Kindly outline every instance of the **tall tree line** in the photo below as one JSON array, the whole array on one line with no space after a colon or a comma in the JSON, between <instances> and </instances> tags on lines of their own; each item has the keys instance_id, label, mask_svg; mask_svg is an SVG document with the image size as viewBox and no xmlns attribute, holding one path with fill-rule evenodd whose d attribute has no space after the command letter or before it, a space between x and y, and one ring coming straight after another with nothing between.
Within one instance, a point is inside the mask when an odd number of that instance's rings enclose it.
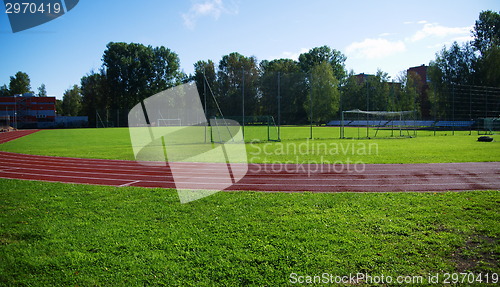
<instances>
[{"instance_id":1,"label":"tall tree line","mask_svg":"<svg viewBox=\"0 0 500 287\"><path fill-rule=\"evenodd\" d=\"M428 73L430 79L431 91L430 96L432 112L435 117L439 118L454 119L456 109L461 109L468 110L468 107L480 102L476 95L469 97L456 97L456 91L462 89L464 85L473 86L485 86L489 87L500 88L500 43L500 13L492 11L482 11L473 28L472 33L474 39L470 42L465 43L461 45L455 42L449 47L445 47L436 54L435 60L431 61ZM472 113L462 113L461 119L471 118L479 115ZM488 103L490 105L499 107L498 98L495 102Z\"/></svg>"}]
</instances>

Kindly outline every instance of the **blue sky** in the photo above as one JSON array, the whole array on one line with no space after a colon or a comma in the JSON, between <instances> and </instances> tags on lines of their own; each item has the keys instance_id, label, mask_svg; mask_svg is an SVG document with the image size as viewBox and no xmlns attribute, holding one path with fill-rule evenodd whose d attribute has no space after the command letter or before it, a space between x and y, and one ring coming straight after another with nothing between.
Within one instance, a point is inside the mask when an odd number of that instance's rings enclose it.
<instances>
[{"instance_id":1,"label":"blue sky","mask_svg":"<svg viewBox=\"0 0 500 287\"><path fill-rule=\"evenodd\" d=\"M210 59L218 63L222 56L232 52L238 52L247 56L255 56L258 60L282 58L296 59L299 54L317 46L327 45L340 51L347 56L346 67L356 73L375 73L378 68L388 73L393 78L409 67L429 63L444 45L449 45L454 41L462 42L470 40L472 26L482 10L500 10L500 0L452 1L331 1L323 0L295 1L195 0L181 1L149 0L143 1L109 0L101 1L81 0L79 4L65 15L43 25L17 33L12 33L4 7L0 7L0 85L9 83L9 77L20 71L29 73L33 91L42 83L46 85L48 94L61 98L65 90L80 82L80 78L91 71L99 69L103 52L108 42L134 42L156 46L162 45L171 49L179 55L183 71L190 74L196 61Z\"/></svg>"}]
</instances>

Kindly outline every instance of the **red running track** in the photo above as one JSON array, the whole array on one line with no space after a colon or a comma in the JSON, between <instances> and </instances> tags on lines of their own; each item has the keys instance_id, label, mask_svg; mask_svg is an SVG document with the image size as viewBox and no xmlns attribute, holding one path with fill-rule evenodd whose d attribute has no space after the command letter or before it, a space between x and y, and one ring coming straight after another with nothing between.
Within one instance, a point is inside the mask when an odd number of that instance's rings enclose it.
<instances>
[{"instance_id":1,"label":"red running track","mask_svg":"<svg viewBox=\"0 0 500 287\"><path fill-rule=\"evenodd\" d=\"M242 190L296 192L304 191L321 192L340 192L344 191L357 192L440 191L487 190L500 190L500 162L490 162L488 163L448 163L426 164L372 164L364 165L286 164L249 164L247 173L242 179L225 190ZM0 177L4 178L85 184L120 186L129 186L175 188L174 180L168 165L160 166L146 166L134 161L71 158L30 155L0 152ZM220 176L220 170L226 168L226 164L208 163L181 163L175 180L196 189L218 189L228 179ZM0 135L0 144L38 131L37 129L4 133ZM234 165L231 169L241 169L245 170L245 165Z\"/></svg>"},{"instance_id":2,"label":"red running track","mask_svg":"<svg viewBox=\"0 0 500 287\"><path fill-rule=\"evenodd\" d=\"M448 163L426 164L375 164L343 166L339 165L295 164L250 164L246 175L238 182L225 190L242 190L296 192L306 191L319 192L386 192L409 191L453 191L476 190L500 190L500 162L489 162L487 163ZM0 177L4 178L85 184L120 186L129 186L175 188L173 178L168 166L145 166L133 161L70 158L42 156L0 152ZM192 189L217 189L221 182L228 179L218 178L221 165L214 163L182 163L182 174L176 174L176 180L184 180L192 185ZM245 168L243 165L235 168Z\"/></svg>"},{"instance_id":3,"label":"red running track","mask_svg":"<svg viewBox=\"0 0 500 287\"><path fill-rule=\"evenodd\" d=\"M13 131L0 133L0 144L19 138L36 132L40 130L20 130L18 131Z\"/></svg>"}]
</instances>

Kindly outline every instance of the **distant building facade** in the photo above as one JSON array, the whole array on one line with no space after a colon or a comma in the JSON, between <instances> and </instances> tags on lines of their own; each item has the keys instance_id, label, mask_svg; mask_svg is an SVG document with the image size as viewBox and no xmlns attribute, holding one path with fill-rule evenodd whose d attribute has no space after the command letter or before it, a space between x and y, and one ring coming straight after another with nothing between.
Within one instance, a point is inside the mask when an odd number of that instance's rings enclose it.
<instances>
[{"instance_id":1,"label":"distant building facade","mask_svg":"<svg viewBox=\"0 0 500 287\"><path fill-rule=\"evenodd\" d=\"M362 84L366 83L369 78L374 77L376 76L374 75L369 74L361 73L353 76L357 79L358 83L358 84Z\"/></svg>"},{"instance_id":2,"label":"distant building facade","mask_svg":"<svg viewBox=\"0 0 500 287\"><path fill-rule=\"evenodd\" d=\"M415 83L417 91L419 95L419 101L421 115L423 119L431 119L431 106L429 98L429 86L430 80L428 76L428 66L424 65L420 65L422 66L410 67L407 71L407 76L412 77Z\"/></svg>"},{"instance_id":3,"label":"distant building facade","mask_svg":"<svg viewBox=\"0 0 500 287\"><path fill-rule=\"evenodd\" d=\"M0 117L9 121L11 126L17 128L36 128L53 127L56 119L56 97L37 97L30 93L26 93L9 97L0 97Z\"/></svg>"}]
</instances>

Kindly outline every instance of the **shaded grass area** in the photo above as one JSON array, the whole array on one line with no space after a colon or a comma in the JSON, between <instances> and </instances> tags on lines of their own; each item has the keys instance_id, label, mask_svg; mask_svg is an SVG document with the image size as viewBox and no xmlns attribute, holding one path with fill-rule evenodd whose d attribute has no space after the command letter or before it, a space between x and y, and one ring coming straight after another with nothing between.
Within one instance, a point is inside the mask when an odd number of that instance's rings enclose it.
<instances>
[{"instance_id":1,"label":"shaded grass area","mask_svg":"<svg viewBox=\"0 0 500 287\"><path fill-rule=\"evenodd\" d=\"M246 146L249 161L253 163L275 162L312 163L328 163L354 161L361 161L365 163L419 163L500 161L500 142L493 142L489 143L477 142L477 136L471 136L466 132L452 136L419 136L415 138L393 139L369 139L353 140L333 138L329 139L307 139L309 127L282 127L282 142L248 142ZM0 150L20 153L85 158L92 158L134 160L128 128L109 128L107 129L88 129L46 130L9 142L0 145ZM314 131L315 137L326 138L330 135L337 135L339 128L325 127L316 127ZM259 127L245 127L247 141L260 132L267 130ZM431 131L420 131L419 133L431 133ZM497 141L500 137L493 136Z\"/></svg>"},{"instance_id":2,"label":"shaded grass area","mask_svg":"<svg viewBox=\"0 0 500 287\"><path fill-rule=\"evenodd\" d=\"M175 190L109 187L36 182L0 179L0 283L7 285L34 286L60 285L69 286L105 285L109 286L136 285L192 286L213 285L237 286L241 285L278 286L290 284L290 273L302 275L320 275L325 272L336 275L361 272L373 275L424 275L448 272L499 272L500 191L486 191L451 193L337 193L333 194L291 193L224 192L187 204L180 204Z\"/></svg>"}]
</instances>

